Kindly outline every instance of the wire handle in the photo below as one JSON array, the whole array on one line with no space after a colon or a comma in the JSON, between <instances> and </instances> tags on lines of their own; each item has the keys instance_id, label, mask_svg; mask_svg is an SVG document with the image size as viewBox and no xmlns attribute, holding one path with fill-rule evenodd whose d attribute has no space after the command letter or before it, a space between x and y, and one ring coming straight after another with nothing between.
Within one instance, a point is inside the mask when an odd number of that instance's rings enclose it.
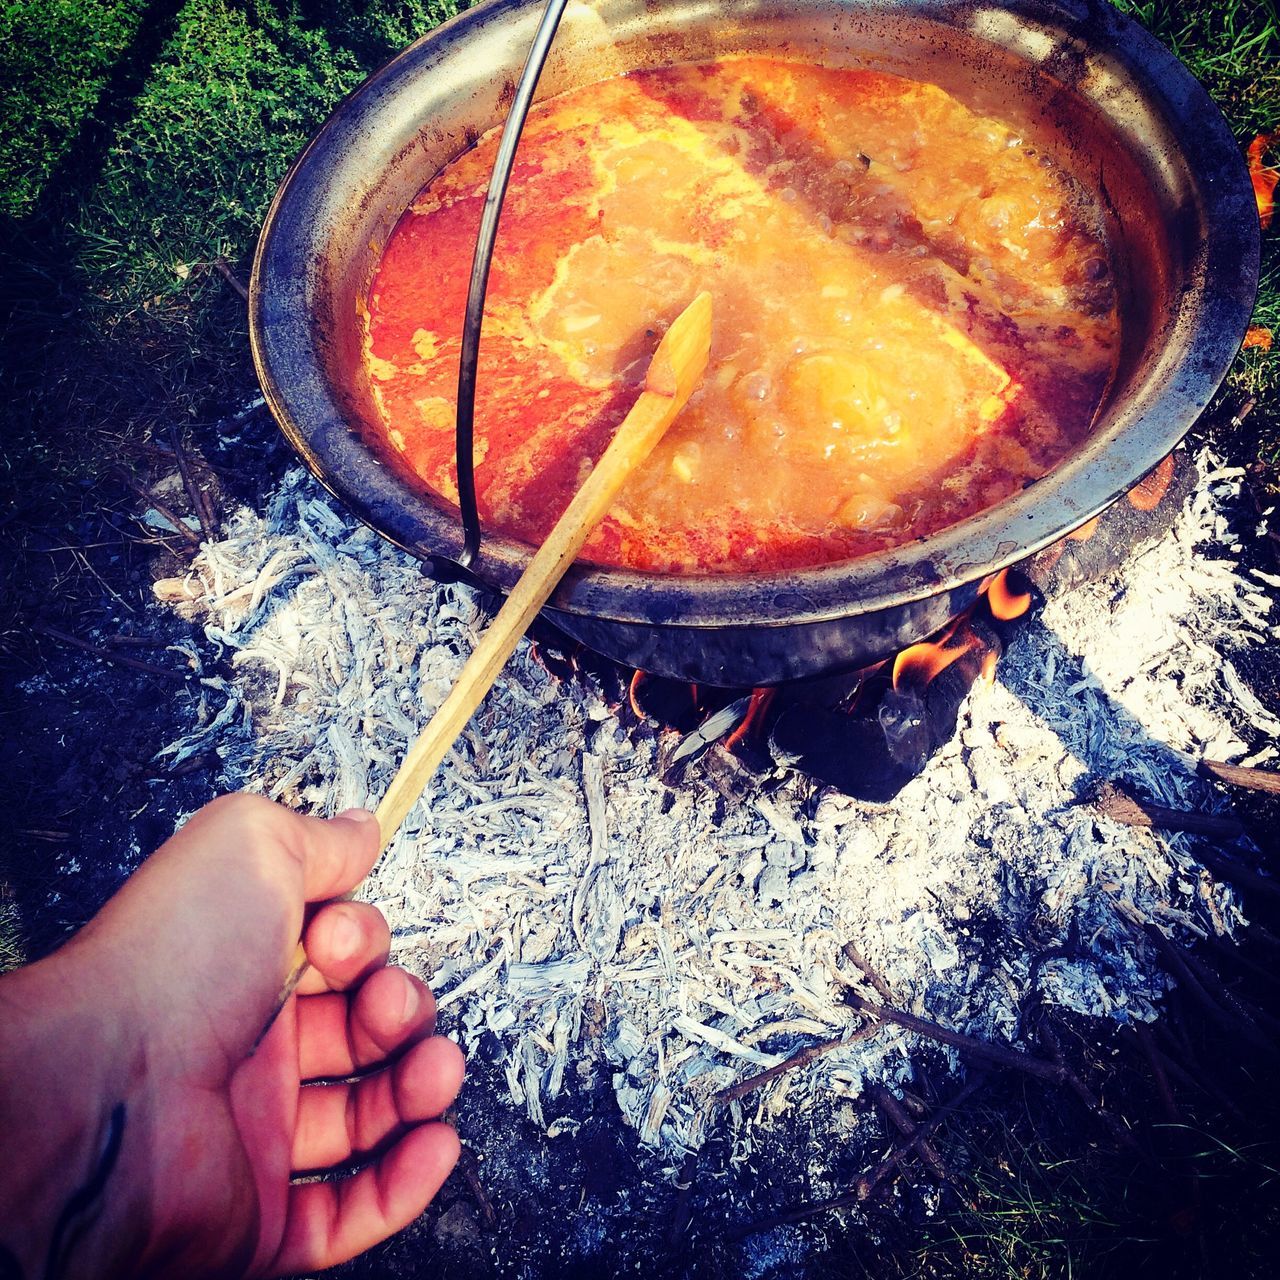
<instances>
[{"instance_id":1,"label":"wire handle","mask_svg":"<svg viewBox=\"0 0 1280 1280\"><path fill-rule=\"evenodd\" d=\"M474 416L478 358L487 286L498 227L516 152L536 87L568 0L548 0L537 30L504 125L482 213L473 260L462 337L457 400L456 433L456 470L464 539L459 565L469 570L478 555L481 533L474 478Z\"/></svg>"}]
</instances>

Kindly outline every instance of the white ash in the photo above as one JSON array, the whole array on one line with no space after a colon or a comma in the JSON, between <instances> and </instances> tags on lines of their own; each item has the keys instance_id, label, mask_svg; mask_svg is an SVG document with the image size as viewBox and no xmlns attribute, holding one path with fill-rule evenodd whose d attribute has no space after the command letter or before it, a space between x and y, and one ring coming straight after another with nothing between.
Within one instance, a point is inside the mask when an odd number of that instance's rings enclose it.
<instances>
[{"instance_id":1,"label":"white ash","mask_svg":"<svg viewBox=\"0 0 1280 1280\"><path fill-rule=\"evenodd\" d=\"M1053 603L1001 659L996 683L972 694L955 737L890 804L861 803L791 775L726 788L720 747L695 762L674 792L658 781L655 742L628 729L589 682L552 678L523 644L364 889L391 919L399 961L430 979L469 1049L489 1032L501 1042L510 1101L554 1133L573 1130L565 1082L607 1070L627 1122L673 1160L725 1123L745 1150L755 1129L808 1090L854 1097L870 1082L909 1079L913 1039L890 1027L720 1111L709 1100L715 1090L859 1023L841 995L859 977L841 953L851 939L885 979L901 1006L976 1035L1016 1043L1022 1014L1036 998L1109 1019L1151 1019L1167 977L1133 922L1154 921L1170 932L1230 933L1243 919L1230 892L1195 861L1193 840L1113 825L1080 800L1091 779L1125 779L1165 804L1211 808L1222 803L1189 769L1189 757L1242 758L1278 727L1233 670L1232 654L1271 635L1272 583L1238 570L1224 513L1240 476L1217 470L1201 485L1173 533L1102 582ZM314 812L376 803L410 741L445 695L485 622L470 590L433 584L415 562L348 517L301 471L285 479L262 518L243 511L201 555L192 578L164 592L205 619L207 635L231 660L231 677L206 677L197 722L167 753L175 759L216 747L227 786L252 788Z\"/></svg>"}]
</instances>

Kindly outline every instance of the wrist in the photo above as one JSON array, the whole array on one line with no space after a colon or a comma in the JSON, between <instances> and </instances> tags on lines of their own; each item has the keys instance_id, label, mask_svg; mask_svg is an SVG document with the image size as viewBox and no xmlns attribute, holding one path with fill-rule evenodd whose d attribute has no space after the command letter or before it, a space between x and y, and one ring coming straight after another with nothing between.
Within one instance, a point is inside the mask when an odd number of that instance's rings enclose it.
<instances>
[{"instance_id":1,"label":"wrist","mask_svg":"<svg viewBox=\"0 0 1280 1280\"><path fill-rule=\"evenodd\" d=\"M145 1114L147 1062L143 1046L126 1038L138 1024L129 1007L133 994L112 977L109 965L86 942L75 942L50 958L0 979L0 1133L7 1151L0 1165L0 1245L17 1261L22 1276L64 1275L109 1276L128 1273L144 1249L149 1212L146 1191L149 1117Z\"/></svg>"}]
</instances>

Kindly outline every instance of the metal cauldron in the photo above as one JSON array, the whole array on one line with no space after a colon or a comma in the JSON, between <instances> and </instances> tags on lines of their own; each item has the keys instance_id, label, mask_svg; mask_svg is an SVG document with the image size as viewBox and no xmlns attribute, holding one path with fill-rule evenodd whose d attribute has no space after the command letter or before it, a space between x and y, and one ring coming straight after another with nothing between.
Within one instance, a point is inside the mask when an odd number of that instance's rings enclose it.
<instances>
[{"instance_id":1,"label":"metal cauldron","mask_svg":"<svg viewBox=\"0 0 1280 1280\"><path fill-rule=\"evenodd\" d=\"M1211 399L1239 347L1256 291L1260 233L1245 165L1221 116L1199 84L1171 54L1104 0L1020 0L1007 4L834 0L599 0L569 5L538 92L553 94L626 70L735 52L770 53L885 70L935 82L968 104L1035 133L1051 130L1066 164L1098 197L1114 248L1123 327L1121 366L1091 439L1077 454L1011 500L918 542L842 564L771 574L676 576L577 566L558 588L546 615L564 631L605 655L650 671L716 685L758 685L861 666L925 637L973 602L984 577L1052 543L1105 508L1169 453ZM361 360L361 307L383 246L404 208L434 172L503 118L542 7L533 0L489 0L404 50L342 103L284 180L266 219L253 271L250 306L252 347L266 399L288 438L321 481L372 527L432 565L444 567L462 548L457 512L378 459L360 430L372 412ZM524 545L488 531L474 574L483 583L505 590L515 582L530 553Z\"/></svg>"}]
</instances>

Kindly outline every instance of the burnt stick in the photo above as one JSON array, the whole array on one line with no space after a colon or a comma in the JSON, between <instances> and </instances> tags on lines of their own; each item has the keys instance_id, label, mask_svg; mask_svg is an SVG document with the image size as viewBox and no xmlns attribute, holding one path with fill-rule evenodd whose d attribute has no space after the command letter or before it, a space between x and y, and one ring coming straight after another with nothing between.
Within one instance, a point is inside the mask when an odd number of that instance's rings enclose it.
<instances>
[{"instance_id":1,"label":"burnt stick","mask_svg":"<svg viewBox=\"0 0 1280 1280\"><path fill-rule=\"evenodd\" d=\"M857 1206L869 1198L884 1179L937 1130L948 1117L972 1097L985 1082L985 1076L980 1073L974 1075L951 1099L936 1111L930 1119L917 1127L912 1137L857 1180L851 1190L826 1200L806 1203L749 1224L732 1232L730 1238L738 1240L811 1218L832 1210Z\"/></svg>"},{"instance_id":2,"label":"burnt stick","mask_svg":"<svg viewBox=\"0 0 1280 1280\"><path fill-rule=\"evenodd\" d=\"M679 1250L692 1217L692 1195L697 1169L698 1158L695 1152L687 1152L683 1161L676 1185L677 1196L672 1218L665 1237L665 1244L668 1251L674 1253Z\"/></svg>"},{"instance_id":3,"label":"burnt stick","mask_svg":"<svg viewBox=\"0 0 1280 1280\"><path fill-rule=\"evenodd\" d=\"M873 1020L849 1035L815 1043L800 1050L782 1062L715 1093L712 1098L718 1105L727 1105L768 1084L785 1074L803 1067L832 1050L857 1043L870 1037L880 1030L879 1020Z\"/></svg>"},{"instance_id":4,"label":"burnt stick","mask_svg":"<svg viewBox=\"0 0 1280 1280\"><path fill-rule=\"evenodd\" d=\"M468 1145L463 1144L460 1151L458 1169L467 1185L473 1199L480 1210L486 1226L491 1230L497 1226L498 1216L494 1205L479 1175L479 1161L473 1150Z\"/></svg>"},{"instance_id":5,"label":"burnt stick","mask_svg":"<svg viewBox=\"0 0 1280 1280\"><path fill-rule=\"evenodd\" d=\"M897 1004L894 996L883 979L864 958L854 942L850 941L844 945L843 952L851 962L865 977L869 983L879 996L885 1005L890 1006Z\"/></svg>"},{"instance_id":6,"label":"burnt stick","mask_svg":"<svg viewBox=\"0 0 1280 1280\"><path fill-rule=\"evenodd\" d=\"M156 675L185 682L189 677L189 673L161 666L118 653L47 625L39 624L32 629L58 641L80 649L105 661L124 666L152 675Z\"/></svg>"},{"instance_id":7,"label":"burnt stick","mask_svg":"<svg viewBox=\"0 0 1280 1280\"><path fill-rule=\"evenodd\" d=\"M1056 1084L1065 1083L1067 1073L1062 1066L1031 1055L953 1031L930 1021L888 1006L874 1006L852 991L848 991L846 997L859 1011L875 1016L935 1041L951 1046L991 1067L1020 1071Z\"/></svg>"},{"instance_id":8,"label":"burnt stick","mask_svg":"<svg viewBox=\"0 0 1280 1280\"><path fill-rule=\"evenodd\" d=\"M1094 802L1103 815L1124 825L1190 833L1225 840L1234 840L1244 833L1242 824L1234 817L1172 809L1146 801L1140 801L1113 783L1106 783L1099 789Z\"/></svg>"},{"instance_id":9,"label":"burnt stick","mask_svg":"<svg viewBox=\"0 0 1280 1280\"><path fill-rule=\"evenodd\" d=\"M1219 761L1207 759L1202 759L1197 766L1197 771L1201 776L1244 788L1274 794L1280 794L1280 771L1268 770L1250 766L1234 765Z\"/></svg>"},{"instance_id":10,"label":"burnt stick","mask_svg":"<svg viewBox=\"0 0 1280 1280\"><path fill-rule=\"evenodd\" d=\"M224 280L243 301L249 302L249 292L246 286L235 273L225 258L218 256L212 262L213 267Z\"/></svg>"},{"instance_id":11,"label":"burnt stick","mask_svg":"<svg viewBox=\"0 0 1280 1280\"><path fill-rule=\"evenodd\" d=\"M1037 1030L1039 1037L1047 1048L1053 1061L1061 1067L1064 1073L1064 1082L1076 1095L1083 1104L1108 1130L1120 1145L1127 1147L1145 1157L1145 1155L1134 1136L1109 1112L1104 1109L1100 1101L1074 1071L1068 1066L1053 1027L1055 1020L1050 1012L1045 1009Z\"/></svg>"},{"instance_id":12,"label":"burnt stick","mask_svg":"<svg viewBox=\"0 0 1280 1280\"><path fill-rule=\"evenodd\" d=\"M916 1136L917 1126L901 1102L884 1085L876 1085L870 1090L874 1101L890 1122L904 1138L912 1139ZM929 1141L923 1139L917 1147L922 1162L939 1182L950 1182L949 1171L937 1151Z\"/></svg>"},{"instance_id":13,"label":"burnt stick","mask_svg":"<svg viewBox=\"0 0 1280 1280\"><path fill-rule=\"evenodd\" d=\"M1260 894L1272 897L1280 897L1280 882L1252 870L1233 859L1225 857L1210 850L1201 849L1196 852L1199 860L1220 877L1231 881L1237 888L1256 891Z\"/></svg>"},{"instance_id":14,"label":"burnt stick","mask_svg":"<svg viewBox=\"0 0 1280 1280\"><path fill-rule=\"evenodd\" d=\"M1157 1049L1154 1044L1150 1027L1142 1022L1133 1025L1133 1037L1146 1061L1167 1121L1172 1124L1185 1124L1185 1119L1176 1102L1172 1087Z\"/></svg>"},{"instance_id":15,"label":"burnt stick","mask_svg":"<svg viewBox=\"0 0 1280 1280\"><path fill-rule=\"evenodd\" d=\"M174 527L175 532L184 539L191 548L196 549L200 547L200 536L167 506L159 500L142 484L134 477L122 468L117 468L117 473L121 478L139 497L144 503L153 508L170 524Z\"/></svg>"},{"instance_id":16,"label":"burnt stick","mask_svg":"<svg viewBox=\"0 0 1280 1280\"><path fill-rule=\"evenodd\" d=\"M218 532L216 519L206 494L199 487L191 470L178 429L171 424L168 432L174 451L175 460L194 512L200 525L206 540L213 540Z\"/></svg>"},{"instance_id":17,"label":"burnt stick","mask_svg":"<svg viewBox=\"0 0 1280 1280\"><path fill-rule=\"evenodd\" d=\"M1243 1032L1246 1038L1257 1046L1273 1051L1275 1043L1263 1033L1249 1017L1241 1012L1229 1010L1207 991L1188 963L1185 952L1170 941L1159 927L1153 924L1144 924L1142 928L1144 933L1156 946L1187 992L1211 1018L1225 1028L1237 1033Z\"/></svg>"}]
</instances>

